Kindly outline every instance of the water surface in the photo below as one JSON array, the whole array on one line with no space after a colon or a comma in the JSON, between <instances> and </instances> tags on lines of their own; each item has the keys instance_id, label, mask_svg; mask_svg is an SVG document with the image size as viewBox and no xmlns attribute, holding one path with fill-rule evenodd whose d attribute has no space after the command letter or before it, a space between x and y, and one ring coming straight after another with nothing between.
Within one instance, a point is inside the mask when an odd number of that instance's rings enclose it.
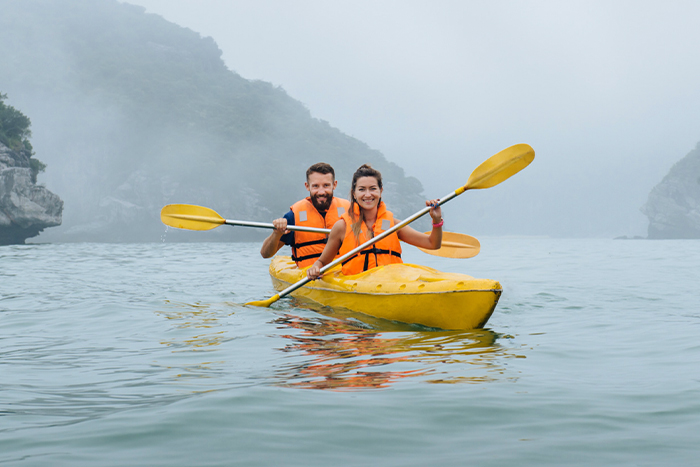
<instances>
[{"instance_id":1,"label":"water surface","mask_svg":"<svg viewBox=\"0 0 700 467\"><path fill-rule=\"evenodd\" d=\"M411 248L405 255L407 261L500 281L505 291L485 330L437 331L324 309L311 309L284 298L268 309L242 306L247 301L267 298L274 292L257 244L176 244L166 243L140 244L46 244L0 247L0 465L36 466L197 465L355 465L379 462L385 465L699 465L696 453L700 437L700 241L634 241L483 238L480 256L465 260L438 259Z\"/></svg>"}]
</instances>

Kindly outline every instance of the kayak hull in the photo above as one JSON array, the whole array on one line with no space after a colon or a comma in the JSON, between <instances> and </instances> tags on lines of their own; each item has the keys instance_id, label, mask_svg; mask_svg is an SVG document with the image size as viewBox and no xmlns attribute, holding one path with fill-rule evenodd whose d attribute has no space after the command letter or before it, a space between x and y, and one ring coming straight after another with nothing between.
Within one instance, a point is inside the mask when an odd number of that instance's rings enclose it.
<instances>
[{"instance_id":1,"label":"kayak hull","mask_svg":"<svg viewBox=\"0 0 700 467\"><path fill-rule=\"evenodd\" d=\"M493 313L502 292L500 284L496 281L485 279L477 279L464 274L444 273L428 267L404 263L378 267L353 276L342 276L339 267L326 272L322 278L308 283L292 292L293 296L311 300L319 304L333 308L342 308L384 319L450 330L474 329L483 327ZM298 269L289 256L276 256L269 265L273 285L278 292L306 277L306 269Z\"/></svg>"}]
</instances>

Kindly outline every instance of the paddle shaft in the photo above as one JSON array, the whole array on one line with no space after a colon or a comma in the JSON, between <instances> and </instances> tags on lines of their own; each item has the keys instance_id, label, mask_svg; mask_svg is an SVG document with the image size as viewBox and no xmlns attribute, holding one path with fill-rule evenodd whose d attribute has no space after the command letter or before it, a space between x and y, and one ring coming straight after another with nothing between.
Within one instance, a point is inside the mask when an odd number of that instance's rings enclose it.
<instances>
[{"instance_id":1,"label":"paddle shaft","mask_svg":"<svg viewBox=\"0 0 700 467\"><path fill-rule=\"evenodd\" d=\"M224 224L235 226L241 226L254 228L275 229L274 224L250 221L246 221L225 219L213 210L205 207L193 205L184 205L172 204L164 207L161 211L161 218L162 222L169 226L186 229L195 230L209 230ZM304 226L288 225L286 230L295 231L299 231L327 235L330 233L331 229ZM455 242L443 242L444 246L457 248L472 247L467 238L466 243L459 240ZM422 250L434 255L441 256L441 250Z\"/></svg>"},{"instance_id":2,"label":"paddle shaft","mask_svg":"<svg viewBox=\"0 0 700 467\"><path fill-rule=\"evenodd\" d=\"M224 224L261 228L274 229L274 224L254 222L233 220L225 220ZM308 227L291 225L287 225L287 230L294 231L302 231L315 233L330 234L331 229ZM441 246L460 248L470 247L472 248L475 246L459 242L455 242L443 241Z\"/></svg>"},{"instance_id":3,"label":"paddle shaft","mask_svg":"<svg viewBox=\"0 0 700 467\"><path fill-rule=\"evenodd\" d=\"M275 229L274 225L270 223L266 223L246 221L232 220L225 219L224 223L229 225L238 226L261 228L271 229ZM319 228L300 226L292 225L288 225L286 230L328 234L331 230L329 229Z\"/></svg>"},{"instance_id":4,"label":"paddle shaft","mask_svg":"<svg viewBox=\"0 0 700 467\"><path fill-rule=\"evenodd\" d=\"M431 207L427 206L420 211L390 228L340 257L320 269L320 275L332 268L355 255L361 251L416 220L421 217L430 212ZM290 286L284 290L278 293L275 297L275 301L287 295L301 287L311 280L307 277ZM449 201L460 194L457 190L440 199L436 206L440 206Z\"/></svg>"}]
</instances>

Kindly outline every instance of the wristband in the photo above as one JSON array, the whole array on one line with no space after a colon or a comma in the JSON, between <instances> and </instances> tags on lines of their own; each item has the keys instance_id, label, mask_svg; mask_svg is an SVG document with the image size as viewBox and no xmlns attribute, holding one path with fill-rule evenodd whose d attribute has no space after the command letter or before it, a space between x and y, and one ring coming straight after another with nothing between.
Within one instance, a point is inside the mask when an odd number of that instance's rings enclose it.
<instances>
[{"instance_id":1,"label":"wristband","mask_svg":"<svg viewBox=\"0 0 700 467\"><path fill-rule=\"evenodd\" d=\"M442 218L439 223L434 223L432 224L433 228L440 227L442 227L444 223L444 221Z\"/></svg>"}]
</instances>

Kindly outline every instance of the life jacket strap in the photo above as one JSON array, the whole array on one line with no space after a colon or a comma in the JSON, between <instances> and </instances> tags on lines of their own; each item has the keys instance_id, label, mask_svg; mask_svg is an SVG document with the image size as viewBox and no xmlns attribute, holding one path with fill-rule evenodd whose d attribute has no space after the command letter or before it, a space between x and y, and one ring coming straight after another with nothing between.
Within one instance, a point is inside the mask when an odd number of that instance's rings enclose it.
<instances>
[{"instance_id":1,"label":"life jacket strap","mask_svg":"<svg viewBox=\"0 0 700 467\"><path fill-rule=\"evenodd\" d=\"M365 259L364 263L363 270L364 271L368 270L369 255L373 254L376 256L382 254L392 255L401 258L401 253L392 250L380 249L375 248L374 246L370 249L364 250L358 253L358 255L365 255ZM343 267L347 263L351 261L354 257L342 262ZM375 262L379 263L378 262L375 257Z\"/></svg>"},{"instance_id":2,"label":"life jacket strap","mask_svg":"<svg viewBox=\"0 0 700 467\"><path fill-rule=\"evenodd\" d=\"M292 256L292 260L298 263L299 262L314 258L319 258L321 255L321 253L315 253L317 254L312 254L298 257L293 254Z\"/></svg>"},{"instance_id":3,"label":"life jacket strap","mask_svg":"<svg viewBox=\"0 0 700 467\"><path fill-rule=\"evenodd\" d=\"M305 260L320 257L322 252L301 256L297 256L297 252L299 248L320 244L327 244L327 238L323 238L325 239L316 240L295 244L292 247L292 260L298 263Z\"/></svg>"},{"instance_id":4,"label":"life jacket strap","mask_svg":"<svg viewBox=\"0 0 700 467\"><path fill-rule=\"evenodd\" d=\"M296 248L302 248L302 247L314 245L319 244L326 244L328 240L327 238L322 238L324 239L310 241L301 243L295 243L293 247Z\"/></svg>"}]
</instances>

